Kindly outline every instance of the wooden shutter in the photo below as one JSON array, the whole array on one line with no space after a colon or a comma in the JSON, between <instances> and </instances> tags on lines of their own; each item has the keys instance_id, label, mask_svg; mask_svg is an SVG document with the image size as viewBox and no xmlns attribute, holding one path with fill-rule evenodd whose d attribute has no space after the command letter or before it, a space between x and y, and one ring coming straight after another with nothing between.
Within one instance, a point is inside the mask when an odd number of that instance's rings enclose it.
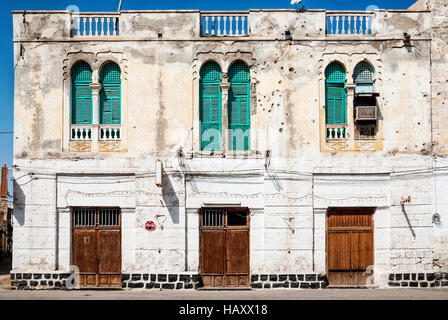
<instances>
[{"instance_id":1,"label":"wooden shutter","mask_svg":"<svg viewBox=\"0 0 448 320\"><path fill-rule=\"evenodd\" d=\"M346 124L346 104L344 84L330 83L326 83L326 124Z\"/></svg>"},{"instance_id":2,"label":"wooden shutter","mask_svg":"<svg viewBox=\"0 0 448 320\"><path fill-rule=\"evenodd\" d=\"M103 67L100 73L100 78L103 85L101 92L100 107L100 124L121 124L121 72L119 67L114 63L110 63Z\"/></svg>"},{"instance_id":3,"label":"wooden shutter","mask_svg":"<svg viewBox=\"0 0 448 320\"><path fill-rule=\"evenodd\" d=\"M221 72L219 66L215 63L208 63L202 67L200 72L201 76L200 85L200 112L201 134L201 150L221 150L221 90L220 86L221 76Z\"/></svg>"},{"instance_id":4,"label":"wooden shutter","mask_svg":"<svg viewBox=\"0 0 448 320\"><path fill-rule=\"evenodd\" d=\"M71 122L73 124L92 124L92 106L93 108L92 99L92 90L89 85L91 81L92 72L90 67L87 63L83 62L79 62L73 67L71 72L72 84L72 99Z\"/></svg>"},{"instance_id":5,"label":"wooden shutter","mask_svg":"<svg viewBox=\"0 0 448 320\"><path fill-rule=\"evenodd\" d=\"M121 124L121 102L120 85L104 85L101 95L101 103L100 108L101 112L100 121L101 124Z\"/></svg>"},{"instance_id":6,"label":"wooden shutter","mask_svg":"<svg viewBox=\"0 0 448 320\"><path fill-rule=\"evenodd\" d=\"M250 75L248 67L243 62L237 62L229 68L229 76L231 84L229 92L229 100L228 115L230 132L229 133L229 149L236 151L248 151L250 148Z\"/></svg>"}]
</instances>

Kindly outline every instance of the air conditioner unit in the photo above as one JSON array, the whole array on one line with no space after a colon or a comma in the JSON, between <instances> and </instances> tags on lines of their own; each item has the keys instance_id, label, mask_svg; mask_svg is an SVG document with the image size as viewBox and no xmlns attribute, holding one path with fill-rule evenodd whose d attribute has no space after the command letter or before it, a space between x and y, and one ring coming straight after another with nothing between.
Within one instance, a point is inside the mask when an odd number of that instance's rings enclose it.
<instances>
[{"instance_id":1,"label":"air conditioner unit","mask_svg":"<svg viewBox=\"0 0 448 320\"><path fill-rule=\"evenodd\" d=\"M377 106L357 106L355 109L355 121L372 120L377 120Z\"/></svg>"}]
</instances>

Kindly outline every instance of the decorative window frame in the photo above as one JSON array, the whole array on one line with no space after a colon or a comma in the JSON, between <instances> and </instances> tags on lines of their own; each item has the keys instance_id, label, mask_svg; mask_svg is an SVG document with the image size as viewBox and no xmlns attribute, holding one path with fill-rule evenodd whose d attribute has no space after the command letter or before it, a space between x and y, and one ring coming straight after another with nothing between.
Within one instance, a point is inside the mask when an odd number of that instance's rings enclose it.
<instances>
[{"instance_id":1,"label":"decorative window frame","mask_svg":"<svg viewBox=\"0 0 448 320\"><path fill-rule=\"evenodd\" d=\"M257 76L255 67L257 62L253 57L253 53L247 52L242 52L238 50L233 52L218 52L210 51L197 53L192 65L192 89L193 93L192 114L192 132L191 151L192 155L201 157L205 156L228 157L246 157L255 153L255 148L257 135L253 133L253 128L257 126L255 117L256 113L256 90ZM248 66L250 74L250 121L251 125L250 146L250 151L233 151L229 150L228 133L228 91L230 87L230 83L228 77L228 71L231 65L237 61L242 61ZM221 143L221 150L217 151L205 151L201 150L200 108L199 97L199 91L200 71L201 67L209 62L215 62L220 66L222 74L221 88L222 90L222 108L221 112L222 116Z\"/></svg>"},{"instance_id":2,"label":"decorative window frame","mask_svg":"<svg viewBox=\"0 0 448 320\"><path fill-rule=\"evenodd\" d=\"M378 115L376 137L375 139L355 139L354 106L354 91L356 86L354 82L353 75L355 67L361 62L365 62L372 66L374 73L374 87L377 92L383 92L382 69L382 61L377 53L373 52L345 53L337 52L324 52L318 62L319 88L319 120L320 148L321 152L350 151L379 151L383 150L383 130L382 107L384 103L382 95L377 98ZM325 109L325 70L327 66L334 62L340 63L344 68L346 72L346 88L347 136L345 139L326 139L326 132Z\"/></svg>"},{"instance_id":3,"label":"decorative window frame","mask_svg":"<svg viewBox=\"0 0 448 320\"><path fill-rule=\"evenodd\" d=\"M128 112L127 97L128 87L127 76L128 60L122 52L103 51L99 52L74 51L68 53L63 61L63 130L62 135L63 139L63 152L122 152L127 150ZM71 112L71 82L71 71L73 66L80 60L84 61L89 64L92 70L92 82L90 85L92 89L93 106L92 123L92 139L88 141L72 141L70 132L71 122L70 116ZM99 76L100 69L109 62L114 62L121 68L121 88L122 92L121 107L121 115L120 140L104 141L99 141L99 121L100 95L101 86Z\"/></svg>"}]
</instances>

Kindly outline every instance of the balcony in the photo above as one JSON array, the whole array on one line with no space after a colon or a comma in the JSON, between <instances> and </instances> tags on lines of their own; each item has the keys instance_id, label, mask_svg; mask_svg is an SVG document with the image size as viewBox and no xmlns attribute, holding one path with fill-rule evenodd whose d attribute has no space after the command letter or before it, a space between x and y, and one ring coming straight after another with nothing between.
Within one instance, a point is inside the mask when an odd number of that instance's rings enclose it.
<instances>
[{"instance_id":1,"label":"balcony","mask_svg":"<svg viewBox=\"0 0 448 320\"><path fill-rule=\"evenodd\" d=\"M98 39L104 41L126 40L169 41L213 40L230 39L247 39L263 41L322 39L355 40L367 39L402 40L404 32L412 36L412 40L429 39L431 32L431 15L429 11L402 10L348 11L329 11L317 9L301 11L286 9L253 9L246 11L159 10L83 13L72 13L65 11L13 11L14 27L14 41L94 41ZM24 25L24 16L28 26Z\"/></svg>"},{"instance_id":2,"label":"balcony","mask_svg":"<svg viewBox=\"0 0 448 320\"><path fill-rule=\"evenodd\" d=\"M119 22L120 14L96 13L84 13L80 14L75 14L71 16L72 35L75 37L115 37L119 36Z\"/></svg>"},{"instance_id":3,"label":"balcony","mask_svg":"<svg viewBox=\"0 0 448 320\"><path fill-rule=\"evenodd\" d=\"M372 36L373 34L372 24L373 20L373 12L340 12L330 11L326 13L326 36Z\"/></svg>"},{"instance_id":4,"label":"balcony","mask_svg":"<svg viewBox=\"0 0 448 320\"><path fill-rule=\"evenodd\" d=\"M201 28L200 35L203 37L211 36L222 37L234 37L249 36L249 12L204 12L200 14L201 24Z\"/></svg>"}]
</instances>

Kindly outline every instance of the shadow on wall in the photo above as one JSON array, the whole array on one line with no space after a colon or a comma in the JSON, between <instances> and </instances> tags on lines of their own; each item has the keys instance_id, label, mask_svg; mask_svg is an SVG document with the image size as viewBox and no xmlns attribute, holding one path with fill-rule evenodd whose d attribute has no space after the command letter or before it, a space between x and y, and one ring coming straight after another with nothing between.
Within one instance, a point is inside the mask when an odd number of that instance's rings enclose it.
<instances>
[{"instance_id":1,"label":"shadow on wall","mask_svg":"<svg viewBox=\"0 0 448 320\"><path fill-rule=\"evenodd\" d=\"M409 218L405 209L405 207L403 203L401 206L402 207L402 211L405 217L410 230L414 239L416 238L416 236L411 224Z\"/></svg>"},{"instance_id":2,"label":"shadow on wall","mask_svg":"<svg viewBox=\"0 0 448 320\"><path fill-rule=\"evenodd\" d=\"M168 210L172 220L173 224L179 224L179 199L175 190L168 175L164 175L163 180L163 185L162 196L164 201L164 205Z\"/></svg>"},{"instance_id":3,"label":"shadow on wall","mask_svg":"<svg viewBox=\"0 0 448 320\"><path fill-rule=\"evenodd\" d=\"M25 208L26 198L24 193L20 185L14 180L13 183L14 206L13 215L19 226L23 226L25 222Z\"/></svg>"}]
</instances>

